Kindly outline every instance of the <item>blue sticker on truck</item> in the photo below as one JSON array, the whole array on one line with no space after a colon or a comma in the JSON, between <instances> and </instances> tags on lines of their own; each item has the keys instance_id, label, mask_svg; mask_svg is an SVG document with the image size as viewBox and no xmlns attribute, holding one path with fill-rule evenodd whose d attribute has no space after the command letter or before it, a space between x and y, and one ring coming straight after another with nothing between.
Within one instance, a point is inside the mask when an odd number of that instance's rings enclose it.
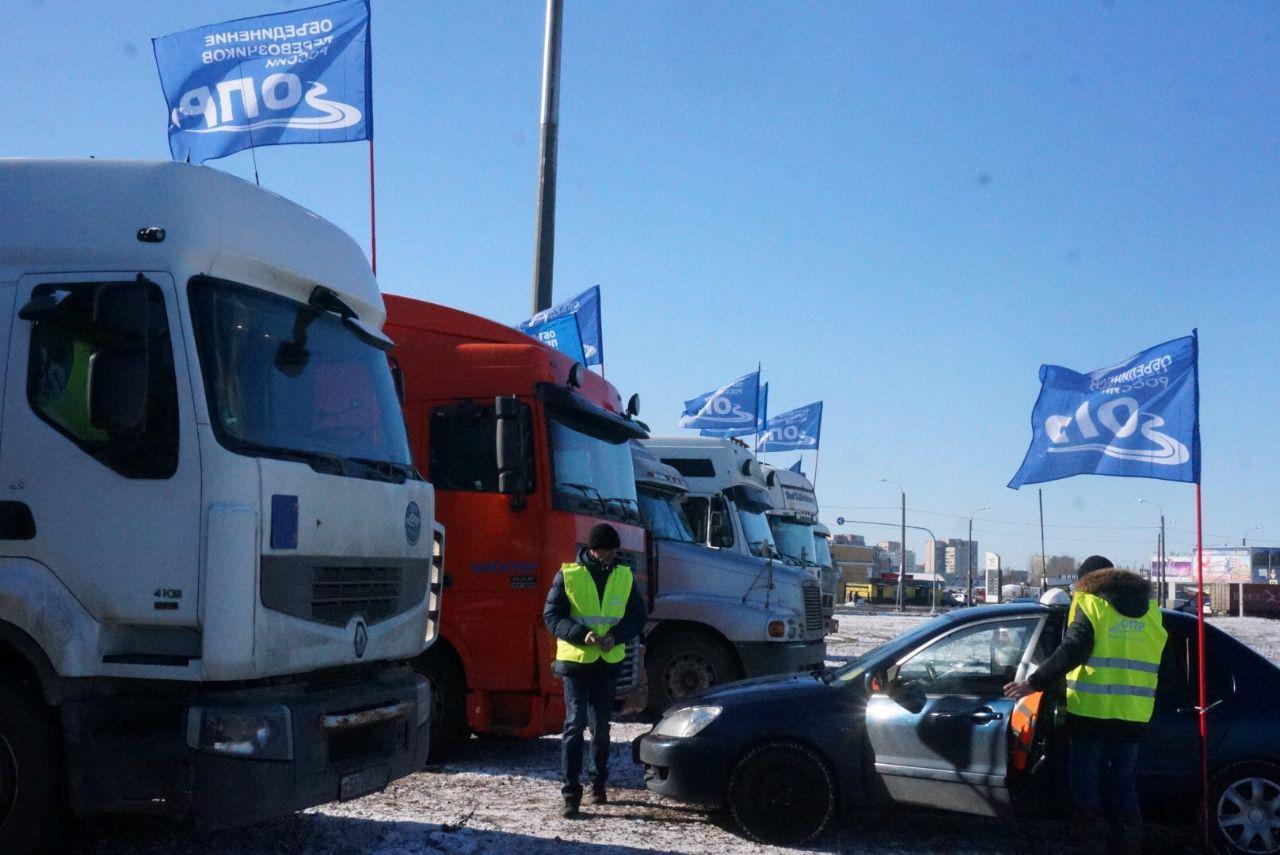
<instances>
[{"instance_id":1,"label":"blue sticker on truck","mask_svg":"<svg viewBox=\"0 0 1280 855\"><path fill-rule=\"evenodd\" d=\"M416 545L420 539L422 524L422 519L419 507L415 502L410 502L406 510L405 517L405 532L407 541L411 545Z\"/></svg>"},{"instance_id":2,"label":"blue sticker on truck","mask_svg":"<svg viewBox=\"0 0 1280 855\"><path fill-rule=\"evenodd\" d=\"M298 549L299 505L298 495L273 494L271 498L270 546L274 549Z\"/></svg>"}]
</instances>

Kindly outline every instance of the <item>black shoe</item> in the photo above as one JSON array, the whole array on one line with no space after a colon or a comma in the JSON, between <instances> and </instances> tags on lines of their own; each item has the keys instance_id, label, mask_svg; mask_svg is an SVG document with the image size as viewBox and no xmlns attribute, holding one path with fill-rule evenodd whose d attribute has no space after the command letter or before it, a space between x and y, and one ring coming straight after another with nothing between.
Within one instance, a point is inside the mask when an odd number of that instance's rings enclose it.
<instances>
[{"instance_id":1,"label":"black shoe","mask_svg":"<svg viewBox=\"0 0 1280 855\"><path fill-rule=\"evenodd\" d=\"M605 787L601 786L599 787L593 787L590 796L590 803L594 805L603 805L608 804L608 795Z\"/></svg>"},{"instance_id":2,"label":"black shoe","mask_svg":"<svg viewBox=\"0 0 1280 855\"><path fill-rule=\"evenodd\" d=\"M576 799L565 799L562 814L563 818L568 819L576 819L581 815L579 810L580 802Z\"/></svg>"}]
</instances>

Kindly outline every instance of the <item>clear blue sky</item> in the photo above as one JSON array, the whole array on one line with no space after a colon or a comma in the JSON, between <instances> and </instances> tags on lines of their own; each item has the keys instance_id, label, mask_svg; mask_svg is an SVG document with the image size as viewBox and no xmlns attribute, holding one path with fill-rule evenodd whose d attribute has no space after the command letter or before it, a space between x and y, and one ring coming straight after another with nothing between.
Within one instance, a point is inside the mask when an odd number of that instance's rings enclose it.
<instances>
[{"instance_id":1,"label":"clear blue sky","mask_svg":"<svg viewBox=\"0 0 1280 855\"><path fill-rule=\"evenodd\" d=\"M885 3L567 2L564 30L556 298L602 284L608 378L644 398L644 416L658 431L674 433L681 402L763 363L774 412L822 398L826 404L818 489L825 515L896 521L898 494L879 474L906 484L910 521L963 537L970 510L982 506L975 537L1019 568L1038 547L1036 489L1006 489L1025 451L1040 362L1091 370L1200 327L1206 543L1237 542L1251 526L1250 542L1280 544L1280 476L1276 453L1280 239L1280 3ZM384 288L512 322L528 315L537 166L543 3L373 2L380 276ZM183 28L308 5L277 0L100 3L9 0L0 7L6 49L0 77L0 156L167 157L166 112L148 40ZM1164 504L1171 550L1190 546L1195 519L1191 485L1080 477L1044 486L1049 553L1105 553L1118 562L1144 561L1153 548L1156 512L1137 497ZM307 205L368 243L366 146L362 144L265 148L256 153L262 184ZM252 178L246 152L210 165Z\"/></svg>"}]
</instances>

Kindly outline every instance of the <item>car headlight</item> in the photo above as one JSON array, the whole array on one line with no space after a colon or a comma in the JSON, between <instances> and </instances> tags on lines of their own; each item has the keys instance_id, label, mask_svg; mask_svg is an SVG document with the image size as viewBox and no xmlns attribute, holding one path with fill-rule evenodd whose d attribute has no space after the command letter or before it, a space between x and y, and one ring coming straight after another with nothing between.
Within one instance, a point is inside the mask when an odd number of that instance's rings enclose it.
<instances>
[{"instance_id":1,"label":"car headlight","mask_svg":"<svg viewBox=\"0 0 1280 855\"><path fill-rule=\"evenodd\" d=\"M685 707L665 716L658 724L654 730L655 735L680 738L695 736L722 713L722 706L692 706Z\"/></svg>"},{"instance_id":2,"label":"car headlight","mask_svg":"<svg viewBox=\"0 0 1280 855\"><path fill-rule=\"evenodd\" d=\"M230 756L263 760L292 760L291 716L288 708L283 706L270 706L259 708L225 708L193 707L188 710L187 741L188 746L199 751Z\"/></svg>"}]
</instances>

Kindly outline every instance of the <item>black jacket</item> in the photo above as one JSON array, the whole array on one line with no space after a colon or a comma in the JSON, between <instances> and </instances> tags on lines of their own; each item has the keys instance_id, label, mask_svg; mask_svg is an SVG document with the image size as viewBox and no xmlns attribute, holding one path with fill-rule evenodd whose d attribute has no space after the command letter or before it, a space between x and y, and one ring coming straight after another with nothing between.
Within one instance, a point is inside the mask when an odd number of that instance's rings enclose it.
<instances>
[{"instance_id":1,"label":"black jacket","mask_svg":"<svg viewBox=\"0 0 1280 855\"><path fill-rule=\"evenodd\" d=\"M570 616L571 606L564 586L563 571L558 571L554 578L545 603L543 617L545 625L556 638L582 645L590 628ZM617 644L625 644L637 638L643 630L647 617L647 611L638 585L634 584L623 617L609 633ZM599 596L603 598L604 589L614 565L604 566L590 556L586 549L581 549L578 554L578 562L587 568L596 584ZM622 663L607 663L602 660L592 663L565 662L557 660L553 667L554 672L561 675L584 668L600 668L617 670Z\"/></svg>"},{"instance_id":2,"label":"black jacket","mask_svg":"<svg viewBox=\"0 0 1280 855\"><path fill-rule=\"evenodd\" d=\"M1143 616L1148 611L1151 591L1149 582L1133 572L1112 568L1091 572L1077 581L1073 589L1078 593L1088 593L1098 595L1125 617L1135 618ZM1090 657L1094 642L1094 626L1082 609L1077 609L1074 619L1064 634L1062 643L1027 680L1034 690L1050 689L1075 668L1085 663ZM1143 723L1078 716L1068 714L1068 726L1072 734L1137 739L1145 735L1149 725Z\"/></svg>"}]
</instances>

